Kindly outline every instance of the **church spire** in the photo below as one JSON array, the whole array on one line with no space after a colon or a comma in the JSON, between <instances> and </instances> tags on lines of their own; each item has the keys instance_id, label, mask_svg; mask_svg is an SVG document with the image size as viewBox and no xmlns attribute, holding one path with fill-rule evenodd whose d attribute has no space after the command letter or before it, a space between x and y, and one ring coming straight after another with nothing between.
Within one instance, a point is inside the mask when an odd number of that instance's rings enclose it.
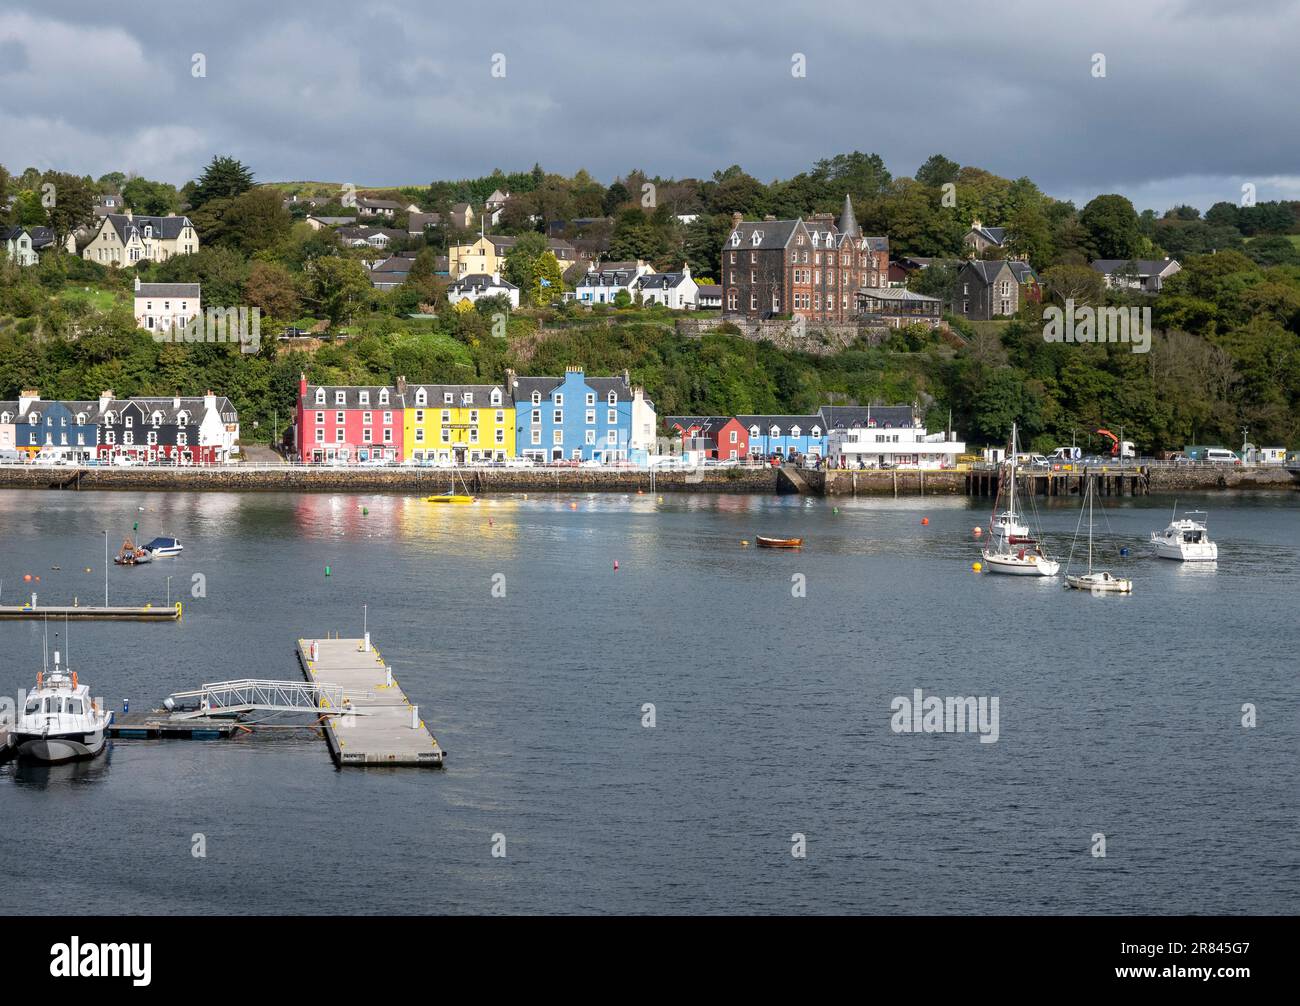
<instances>
[{"instance_id":1,"label":"church spire","mask_svg":"<svg viewBox=\"0 0 1300 1006\"><path fill-rule=\"evenodd\" d=\"M850 196L846 192L841 217L838 226L839 231L842 235L855 237L861 234L853 210Z\"/></svg>"}]
</instances>

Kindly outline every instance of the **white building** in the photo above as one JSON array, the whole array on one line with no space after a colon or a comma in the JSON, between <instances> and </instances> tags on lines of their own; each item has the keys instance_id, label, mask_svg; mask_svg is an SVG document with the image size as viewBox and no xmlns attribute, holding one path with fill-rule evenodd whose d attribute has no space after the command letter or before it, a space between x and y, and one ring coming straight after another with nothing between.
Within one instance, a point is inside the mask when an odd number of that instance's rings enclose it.
<instances>
[{"instance_id":1,"label":"white building","mask_svg":"<svg viewBox=\"0 0 1300 1006\"><path fill-rule=\"evenodd\" d=\"M501 279L499 273L490 274L473 274L462 277L451 284L447 290L448 303L454 305L463 299L473 302L485 297L506 296L509 300L512 307L519 308L519 287Z\"/></svg>"},{"instance_id":2,"label":"white building","mask_svg":"<svg viewBox=\"0 0 1300 1006\"><path fill-rule=\"evenodd\" d=\"M22 266L36 265L39 260L39 256L34 247L31 233L25 228L21 227L0 228L0 246L8 259Z\"/></svg>"},{"instance_id":3,"label":"white building","mask_svg":"<svg viewBox=\"0 0 1300 1006\"><path fill-rule=\"evenodd\" d=\"M134 314L137 326L152 333L182 331L201 313L201 286L196 283L142 283L137 276L134 289Z\"/></svg>"},{"instance_id":4,"label":"white building","mask_svg":"<svg viewBox=\"0 0 1300 1006\"><path fill-rule=\"evenodd\" d=\"M655 273L648 273L641 276L636 285L636 290L641 293L644 304L661 304L671 309L695 309L698 305L698 287L690 273L689 265L684 265L681 272Z\"/></svg>"},{"instance_id":5,"label":"white building","mask_svg":"<svg viewBox=\"0 0 1300 1006\"><path fill-rule=\"evenodd\" d=\"M642 278L652 273L652 268L643 260L623 262L609 262L592 269L575 285L575 300L585 304L613 304L619 291L625 291L634 299L638 285Z\"/></svg>"},{"instance_id":6,"label":"white building","mask_svg":"<svg viewBox=\"0 0 1300 1006\"><path fill-rule=\"evenodd\" d=\"M951 438L946 432L930 434L917 420L916 425L883 425L872 419L829 430L827 455L831 467L849 469L894 467L904 469L940 469L956 466L958 455L965 453L965 443Z\"/></svg>"}]
</instances>

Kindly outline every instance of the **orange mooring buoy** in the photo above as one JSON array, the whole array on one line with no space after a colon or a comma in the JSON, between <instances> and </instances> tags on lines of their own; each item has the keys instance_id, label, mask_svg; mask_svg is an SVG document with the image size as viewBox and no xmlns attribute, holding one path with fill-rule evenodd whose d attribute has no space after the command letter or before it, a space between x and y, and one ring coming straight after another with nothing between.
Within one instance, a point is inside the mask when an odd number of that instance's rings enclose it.
<instances>
[{"instance_id":1,"label":"orange mooring buoy","mask_svg":"<svg viewBox=\"0 0 1300 1006\"><path fill-rule=\"evenodd\" d=\"M929 523L928 517L923 517L921 520L921 524L926 527Z\"/></svg>"}]
</instances>

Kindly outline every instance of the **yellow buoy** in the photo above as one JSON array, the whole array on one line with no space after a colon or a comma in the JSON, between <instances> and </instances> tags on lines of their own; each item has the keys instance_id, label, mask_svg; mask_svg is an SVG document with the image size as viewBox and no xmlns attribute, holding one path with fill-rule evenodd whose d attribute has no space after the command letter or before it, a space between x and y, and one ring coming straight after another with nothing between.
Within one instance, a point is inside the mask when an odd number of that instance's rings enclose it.
<instances>
[{"instance_id":1,"label":"yellow buoy","mask_svg":"<svg viewBox=\"0 0 1300 1006\"><path fill-rule=\"evenodd\" d=\"M747 540L742 540L740 544L743 546L747 546L749 545L749 541Z\"/></svg>"},{"instance_id":2,"label":"yellow buoy","mask_svg":"<svg viewBox=\"0 0 1300 1006\"><path fill-rule=\"evenodd\" d=\"M972 570L979 573L982 569L982 563L977 561L972 564Z\"/></svg>"}]
</instances>

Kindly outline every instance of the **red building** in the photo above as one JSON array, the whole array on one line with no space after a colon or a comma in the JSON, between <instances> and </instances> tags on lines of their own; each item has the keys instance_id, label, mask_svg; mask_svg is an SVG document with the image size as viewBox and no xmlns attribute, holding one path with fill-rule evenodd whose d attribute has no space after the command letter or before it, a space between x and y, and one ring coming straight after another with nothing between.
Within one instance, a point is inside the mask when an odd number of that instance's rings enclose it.
<instances>
[{"instance_id":1,"label":"red building","mask_svg":"<svg viewBox=\"0 0 1300 1006\"><path fill-rule=\"evenodd\" d=\"M380 460L400 460L404 457L405 379L399 378L396 387L360 386L308 386L304 375L300 377L295 436L297 450L301 460L311 463L334 462L349 464Z\"/></svg>"},{"instance_id":2,"label":"red building","mask_svg":"<svg viewBox=\"0 0 1300 1006\"><path fill-rule=\"evenodd\" d=\"M677 431L682 437L684 451L700 451L706 458L721 460L744 460L748 455L749 431L733 417L669 417L667 421L670 429Z\"/></svg>"}]
</instances>

